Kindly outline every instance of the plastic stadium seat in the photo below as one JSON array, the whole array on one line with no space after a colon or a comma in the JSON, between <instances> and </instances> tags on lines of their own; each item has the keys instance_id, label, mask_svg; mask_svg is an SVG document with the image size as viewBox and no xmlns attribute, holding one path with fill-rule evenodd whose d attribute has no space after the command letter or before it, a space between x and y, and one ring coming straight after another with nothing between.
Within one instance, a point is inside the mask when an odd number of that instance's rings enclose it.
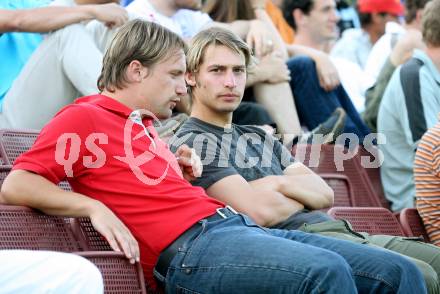
<instances>
[{"instance_id":1,"label":"plastic stadium seat","mask_svg":"<svg viewBox=\"0 0 440 294\"><path fill-rule=\"evenodd\" d=\"M135 265L130 264L127 258L125 258L124 254L119 252L110 252L88 251L86 252L78 252L74 253L86 258L96 265L104 277L104 293L109 294L141 293L147 293L140 263L136 263Z\"/></svg>"},{"instance_id":2,"label":"plastic stadium seat","mask_svg":"<svg viewBox=\"0 0 440 294\"><path fill-rule=\"evenodd\" d=\"M298 144L293 146L292 153L298 161L300 161L313 170L318 174L333 173L345 175L349 179L353 192L351 206L370 207L381 207L382 204L379 198L376 194L365 170L360 164L359 155L350 151L342 146L338 145L322 145ZM350 157L352 158L343 160L345 155L347 159Z\"/></svg>"},{"instance_id":3,"label":"plastic stadium seat","mask_svg":"<svg viewBox=\"0 0 440 294\"><path fill-rule=\"evenodd\" d=\"M77 252L82 250L80 244L75 238L68 224L60 217L46 215L38 211L26 207L16 206L0 205L0 249L48 250L75 253L85 257L95 263L101 271L104 281L105 293L146 293L143 277L142 270L139 263L135 265L131 265L122 253L114 252Z\"/></svg>"},{"instance_id":4,"label":"plastic stadium seat","mask_svg":"<svg viewBox=\"0 0 440 294\"><path fill-rule=\"evenodd\" d=\"M381 180L380 173L380 167L374 168L364 168L369 178L373 188L376 194L379 198L382 204L382 206L389 209L390 205L389 201L386 199ZM368 152L364 147L360 146L358 150L359 150L359 159L365 163L370 162L379 157L379 151L377 147L370 147Z\"/></svg>"},{"instance_id":5,"label":"plastic stadium seat","mask_svg":"<svg viewBox=\"0 0 440 294\"><path fill-rule=\"evenodd\" d=\"M75 238L71 230L69 225L64 218L55 216L50 216L26 207L18 206L0 205L0 249L18 249L41 250L47 250L67 252L82 251L79 243Z\"/></svg>"},{"instance_id":6,"label":"plastic stadium seat","mask_svg":"<svg viewBox=\"0 0 440 294\"><path fill-rule=\"evenodd\" d=\"M12 165L17 158L23 153L30 149L39 134L38 131L20 130L16 130L4 129L0 131L0 156L3 160L3 164L8 165Z\"/></svg>"},{"instance_id":7,"label":"plastic stadium seat","mask_svg":"<svg viewBox=\"0 0 440 294\"><path fill-rule=\"evenodd\" d=\"M131 265L122 253L114 252L87 251L78 252L84 250L112 250L106 241L93 228L88 218L73 219L47 215L33 209L21 206L0 205L0 249L47 250L65 252L73 252L90 260L100 269L104 279L105 293L146 293L142 270L139 263ZM0 187L11 168L10 166L0 166ZM71 189L66 181L62 186L66 189Z\"/></svg>"},{"instance_id":8,"label":"plastic stadium seat","mask_svg":"<svg viewBox=\"0 0 440 294\"><path fill-rule=\"evenodd\" d=\"M72 221L72 229L75 235L80 241L84 249L91 251L113 251L106 239L99 233L93 227L89 218L74 218Z\"/></svg>"},{"instance_id":9,"label":"plastic stadium seat","mask_svg":"<svg viewBox=\"0 0 440 294\"><path fill-rule=\"evenodd\" d=\"M380 207L332 207L327 213L336 219L344 219L348 221L352 224L354 230L358 232L365 232L376 235L381 234L399 236L406 236L395 216L387 209Z\"/></svg>"},{"instance_id":10,"label":"plastic stadium seat","mask_svg":"<svg viewBox=\"0 0 440 294\"><path fill-rule=\"evenodd\" d=\"M351 185L349 180L347 176L340 174L319 174L334 191L334 202L333 206L352 206L352 196L353 194Z\"/></svg>"},{"instance_id":11,"label":"plastic stadium seat","mask_svg":"<svg viewBox=\"0 0 440 294\"><path fill-rule=\"evenodd\" d=\"M403 230L407 236L423 237L424 241L428 243L430 242L430 240L422 220L416 208L404 208L400 213L399 219Z\"/></svg>"}]
</instances>

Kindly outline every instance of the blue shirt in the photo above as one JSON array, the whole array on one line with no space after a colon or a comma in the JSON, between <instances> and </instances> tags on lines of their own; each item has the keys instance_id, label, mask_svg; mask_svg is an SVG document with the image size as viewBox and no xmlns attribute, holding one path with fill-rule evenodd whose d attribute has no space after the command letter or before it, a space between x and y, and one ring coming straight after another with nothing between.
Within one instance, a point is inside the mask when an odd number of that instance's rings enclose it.
<instances>
[{"instance_id":1,"label":"blue shirt","mask_svg":"<svg viewBox=\"0 0 440 294\"><path fill-rule=\"evenodd\" d=\"M383 97L380 107L378 117L378 131L386 136L386 143L378 145L384 156L384 161L381 167L381 177L385 193L388 200L392 201L392 210L399 211L407 207L414 207L415 192L415 188L413 176L413 164L415 155L415 151L419 142L416 138L413 138L407 113L413 109L407 109L400 79L400 66L394 73L388 85ZM423 51L415 50L413 57L421 60L423 64L419 72L421 102L423 106L424 119L426 123L427 129L433 127L437 122L437 118L440 111L440 72L428 56Z\"/></svg>"},{"instance_id":2,"label":"blue shirt","mask_svg":"<svg viewBox=\"0 0 440 294\"><path fill-rule=\"evenodd\" d=\"M0 111L4 96L6 95L13 82L20 72L22 68L42 40L42 35L37 33L30 33L14 32L12 33L4 33L0 35ZM51 1L47 0L0 0L0 9L7 9L11 10L20 9L26 9L39 7L47 5Z\"/></svg>"}]
</instances>

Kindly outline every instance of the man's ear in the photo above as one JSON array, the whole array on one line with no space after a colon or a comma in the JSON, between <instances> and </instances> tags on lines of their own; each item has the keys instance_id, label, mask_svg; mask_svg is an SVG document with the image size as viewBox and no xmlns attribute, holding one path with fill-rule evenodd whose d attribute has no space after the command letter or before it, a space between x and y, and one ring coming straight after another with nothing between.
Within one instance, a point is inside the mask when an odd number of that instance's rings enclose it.
<instances>
[{"instance_id":1,"label":"man's ear","mask_svg":"<svg viewBox=\"0 0 440 294\"><path fill-rule=\"evenodd\" d=\"M138 60L132 60L127 67L126 71L126 75L127 79L131 82L141 82L148 74L148 68L143 66Z\"/></svg>"},{"instance_id":2,"label":"man's ear","mask_svg":"<svg viewBox=\"0 0 440 294\"><path fill-rule=\"evenodd\" d=\"M186 72L185 74L185 78L187 85L192 86L190 87L195 87L196 85L196 80L195 73L190 72Z\"/></svg>"},{"instance_id":3,"label":"man's ear","mask_svg":"<svg viewBox=\"0 0 440 294\"><path fill-rule=\"evenodd\" d=\"M292 15L298 30L299 27L303 24L305 20L305 16L303 12L299 9L297 8L292 11Z\"/></svg>"}]
</instances>

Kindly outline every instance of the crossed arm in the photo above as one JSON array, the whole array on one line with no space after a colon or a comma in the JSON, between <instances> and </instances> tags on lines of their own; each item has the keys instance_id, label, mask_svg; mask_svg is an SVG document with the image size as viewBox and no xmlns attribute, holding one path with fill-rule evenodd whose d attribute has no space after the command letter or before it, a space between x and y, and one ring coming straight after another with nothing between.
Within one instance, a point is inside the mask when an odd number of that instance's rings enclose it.
<instances>
[{"instance_id":1,"label":"crossed arm","mask_svg":"<svg viewBox=\"0 0 440 294\"><path fill-rule=\"evenodd\" d=\"M17 31L26 32L39 32L43 33L62 28L68 25L94 19L96 19L104 23L109 27L122 25L128 18L126 10L118 5L113 3L100 5L80 5L73 7L55 7L57 6L30 9L10 10L0 9L0 33Z\"/></svg>"},{"instance_id":2,"label":"crossed arm","mask_svg":"<svg viewBox=\"0 0 440 294\"><path fill-rule=\"evenodd\" d=\"M254 181L248 182L240 175L233 175L223 178L212 185L206 190L209 196L216 198L230 205L238 211L248 215L257 223L260 225L269 227L281 222L289 217L289 216L305 207L311 209L321 209L332 205L333 201L333 191L318 175L300 163L294 163L285 169L284 175L268 176Z\"/></svg>"}]
</instances>

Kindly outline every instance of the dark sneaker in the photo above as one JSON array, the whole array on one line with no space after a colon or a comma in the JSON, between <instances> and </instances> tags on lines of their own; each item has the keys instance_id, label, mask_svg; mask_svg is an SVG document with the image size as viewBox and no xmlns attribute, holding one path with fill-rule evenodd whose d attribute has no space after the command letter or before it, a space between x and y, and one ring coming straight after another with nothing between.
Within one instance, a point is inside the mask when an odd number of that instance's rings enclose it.
<instances>
[{"instance_id":1,"label":"dark sneaker","mask_svg":"<svg viewBox=\"0 0 440 294\"><path fill-rule=\"evenodd\" d=\"M304 142L310 144L330 144L334 143L337 137L342 134L344 129L346 117L346 113L343 108L339 107L338 106L328 119L319 125L314 129L311 132L303 134L299 140L300 142Z\"/></svg>"}]
</instances>

